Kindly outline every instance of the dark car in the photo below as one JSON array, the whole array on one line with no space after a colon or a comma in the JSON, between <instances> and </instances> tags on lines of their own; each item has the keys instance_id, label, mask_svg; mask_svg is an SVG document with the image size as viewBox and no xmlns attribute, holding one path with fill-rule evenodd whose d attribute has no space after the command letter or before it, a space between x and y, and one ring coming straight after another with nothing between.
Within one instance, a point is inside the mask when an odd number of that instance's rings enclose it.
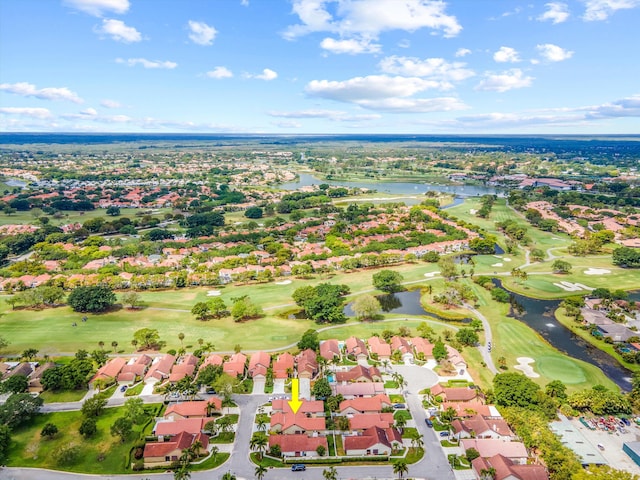
<instances>
[{"instance_id":1,"label":"dark car","mask_svg":"<svg viewBox=\"0 0 640 480\"><path fill-rule=\"evenodd\" d=\"M291 471L304 471L306 470L306 466L303 464L293 464L291 467Z\"/></svg>"},{"instance_id":2,"label":"dark car","mask_svg":"<svg viewBox=\"0 0 640 480\"><path fill-rule=\"evenodd\" d=\"M129 387L125 385L121 387L120 390L121 392L125 392L128 388Z\"/></svg>"},{"instance_id":3,"label":"dark car","mask_svg":"<svg viewBox=\"0 0 640 480\"><path fill-rule=\"evenodd\" d=\"M393 408L396 409L404 409L406 408L405 404L399 403L395 403L397 404L393 404Z\"/></svg>"},{"instance_id":4,"label":"dark car","mask_svg":"<svg viewBox=\"0 0 640 480\"><path fill-rule=\"evenodd\" d=\"M447 431L441 431L439 435L442 437L447 437L449 436L449 432Z\"/></svg>"},{"instance_id":5,"label":"dark car","mask_svg":"<svg viewBox=\"0 0 640 480\"><path fill-rule=\"evenodd\" d=\"M428 418L426 418L425 421L426 425L430 428L434 427L433 426L433 425L432 421Z\"/></svg>"},{"instance_id":6,"label":"dark car","mask_svg":"<svg viewBox=\"0 0 640 480\"><path fill-rule=\"evenodd\" d=\"M632 423L628 420L630 419L625 418L621 418L622 422L627 426L630 426L631 424Z\"/></svg>"}]
</instances>

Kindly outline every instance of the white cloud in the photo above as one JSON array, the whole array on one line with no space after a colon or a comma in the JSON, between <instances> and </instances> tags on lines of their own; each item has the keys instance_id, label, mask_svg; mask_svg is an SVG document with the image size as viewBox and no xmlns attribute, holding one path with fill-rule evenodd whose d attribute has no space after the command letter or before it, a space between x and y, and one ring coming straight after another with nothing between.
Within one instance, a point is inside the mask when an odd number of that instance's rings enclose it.
<instances>
[{"instance_id":1,"label":"white cloud","mask_svg":"<svg viewBox=\"0 0 640 480\"><path fill-rule=\"evenodd\" d=\"M333 121L346 122L357 122L381 119L383 117L378 114L349 114L343 111L333 110L302 110L300 111L284 112L274 111L268 112L269 115L274 117L300 119L312 119L319 118L328 119Z\"/></svg>"},{"instance_id":2,"label":"white cloud","mask_svg":"<svg viewBox=\"0 0 640 480\"><path fill-rule=\"evenodd\" d=\"M251 74L245 73L243 76L246 78L253 78L262 80L269 81L276 79L278 76L277 72L267 68L265 68L261 74Z\"/></svg>"},{"instance_id":3,"label":"white cloud","mask_svg":"<svg viewBox=\"0 0 640 480\"><path fill-rule=\"evenodd\" d=\"M233 73L227 68L223 66L216 66L213 70L206 72L206 76L210 78L218 79L231 78L233 77Z\"/></svg>"},{"instance_id":4,"label":"white cloud","mask_svg":"<svg viewBox=\"0 0 640 480\"><path fill-rule=\"evenodd\" d=\"M133 27L129 27L122 20L108 19L103 19L102 27L96 28L96 32L110 36L113 40L125 43L132 43L141 41L143 36Z\"/></svg>"},{"instance_id":5,"label":"white cloud","mask_svg":"<svg viewBox=\"0 0 640 480\"><path fill-rule=\"evenodd\" d=\"M115 63L125 64L131 67L138 65L142 65L144 68L151 69L172 69L176 68L178 64L174 62L168 61L159 61L157 60L153 61L142 58L133 58L127 59L117 58Z\"/></svg>"},{"instance_id":6,"label":"white cloud","mask_svg":"<svg viewBox=\"0 0 640 480\"><path fill-rule=\"evenodd\" d=\"M506 62L513 63L520 62L521 60L518 53L514 48L503 46L501 46L499 50L494 53L493 57L494 61L501 63L508 63Z\"/></svg>"},{"instance_id":7,"label":"white cloud","mask_svg":"<svg viewBox=\"0 0 640 480\"><path fill-rule=\"evenodd\" d=\"M190 20L188 23L190 32L189 37L194 43L205 46L208 45L212 45L214 39L217 33L217 31L214 27L210 26L203 22L199 22Z\"/></svg>"},{"instance_id":8,"label":"white cloud","mask_svg":"<svg viewBox=\"0 0 640 480\"><path fill-rule=\"evenodd\" d=\"M297 15L302 23L288 27L283 36L290 39L313 32L323 31L337 33L342 37L355 37L374 38L382 32L392 30L414 31L424 28L440 31L447 37L456 36L462 29L455 16L445 14L446 3L439 0L293 0L293 13ZM329 10L335 11L335 17Z\"/></svg>"},{"instance_id":9,"label":"white cloud","mask_svg":"<svg viewBox=\"0 0 640 480\"><path fill-rule=\"evenodd\" d=\"M610 15L614 14L617 10L626 9L631 9L640 6L640 0L583 0L586 5L586 9L582 18L586 21L599 21L606 20Z\"/></svg>"},{"instance_id":10,"label":"white cloud","mask_svg":"<svg viewBox=\"0 0 640 480\"><path fill-rule=\"evenodd\" d=\"M10 115L14 115L27 117L40 119L44 119L49 118L52 116L49 110L45 108L14 107L0 107L0 113Z\"/></svg>"},{"instance_id":11,"label":"white cloud","mask_svg":"<svg viewBox=\"0 0 640 480\"><path fill-rule=\"evenodd\" d=\"M476 86L476 90L486 91L505 92L513 89L517 89L531 86L534 77L525 76L521 69L512 69L498 74L485 73L485 78Z\"/></svg>"},{"instance_id":12,"label":"white cloud","mask_svg":"<svg viewBox=\"0 0 640 480\"><path fill-rule=\"evenodd\" d=\"M574 52L566 50L556 45L552 44L541 44L536 46L536 48L542 57L546 60L550 62L557 62L566 60L571 58Z\"/></svg>"},{"instance_id":13,"label":"white cloud","mask_svg":"<svg viewBox=\"0 0 640 480\"><path fill-rule=\"evenodd\" d=\"M307 84L305 90L309 95L342 102L355 104L364 108L392 112L406 112L411 113L422 112L443 111L467 108L460 100L452 97L423 99L419 98L407 98L423 91L441 87L441 82L414 77L409 77L381 75L373 75L365 77L357 77L344 81L313 80Z\"/></svg>"},{"instance_id":14,"label":"white cloud","mask_svg":"<svg viewBox=\"0 0 640 480\"><path fill-rule=\"evenodd\" d=\"M88 108L80 112L83 115L91 116L95 116L99 113L93 108Z\"/></svg>"},{"instance_id":15,"label":"white cloud","mask_svg":"<svg viewBox=\"0 0 640 480\"><path fill-rule=\"evenodd\" d=\"M458 57L463 57L472 53L473 52L469 49L465 48L460 48L455 52L455 56Z\"/></svg>"},{"instance_id":16,"label":"white cloud","mask_svg":"<svg viewBox=\"0 0 640 480\"><path fill-rule=\"evenodd\" d=\"M450 63L441 58L427 58L422 60L414 57L404 57L393 56L384 58L379 65L382 72L413 77L426 77L440 80L442 83L440 88L445 89L453 87L449 82L458 82L476 75L473 71L466 68L466 64L462 62L456 62Z\"/></svg>"},{"instance_id":17,"label":"white cloud","mask_svg":"<svg viewBox=\"0 0 640 480\"><path fill-rule=\"evenodd\" d=\"M100 17L106 12L112 12L118 14L123 14L127 12L130 6L129 0L64 0L64 3L71 7L94 16Z\"/></svg>"},{"instance_id":18,"label":"white cloud","mask_svg":"<svg viewBox=\"0 0 640 480\"><path fill-rule=\"evenodd\" d=\"M83 103L83 100L74 92L73 92L66 87L50 87L39 89L34 85L26 82L21 82L13 84L0 84L0 91L11 93L26 97L33 97L45 100L64 100L76 103Z\"/></svg>"},{"instance_id":19,"label":"white cloud","mask_svg":"<svg viewBox=\"0 0 640 480\"><path fill-rule=\"evenodd\" d=\"M271 122L271 124L280 128L301 128L302 124L299 122L292 120L287 120L289 121L285 121Z\"/></svg>"},{"instance_id":20,"label":"white cloud","mask_svg":"<svg viewBox=\"0 0 640 480\"><path fill-rule=\"evenodd\" d=\"M241 0L241 2L240 2L242 6L249 6L249 0Z\"/></svg>"},{"instance_id":21,"label":"white cloud","mask_svg":"<svg viewBox=\"0 0 640 480\"><path fill-rule=\"evenodd\" d=\"M104 99L106 100L101 101L101 106L105 107L106 108L119 108L122 106L120 102L108 99Z\"/></svg>"},{"instance_id":22,"label":"white cloud","mask_svg":"<svg viewBox=\"0 0 640 480\"><path fill-rule=\"evenodd\" d=\"M559 2L552 2L544 5L548 9L536 19L540 21L550 21L554 24L562 23L566 21L570 15L567 4Z\"/></svg>"},{"instance_id":23,"label":"white cloud","mask_svg":"<svg viewBox=\"0 0 640 480\"><path fill-rule=\"evenodd\" d=\"M364 39L348 39L338 40L331 38L326 38L320 43L321 48L335 54L352 54L350 55L365 53L379 53L381 49L381 44L370 43L370 40Z\"/></svg>"},{"instance_id":24,"label":"white cloud","mask_svg":"<svg viewBox=\"0 0 640 480\"><path fill-rule=\"evenodd\" d=\"M593 107L588 107L584 109L588 111L587 118L624 117L640 117L640 94L638 94L608 103Z\"/></svg>"}]
</instances>

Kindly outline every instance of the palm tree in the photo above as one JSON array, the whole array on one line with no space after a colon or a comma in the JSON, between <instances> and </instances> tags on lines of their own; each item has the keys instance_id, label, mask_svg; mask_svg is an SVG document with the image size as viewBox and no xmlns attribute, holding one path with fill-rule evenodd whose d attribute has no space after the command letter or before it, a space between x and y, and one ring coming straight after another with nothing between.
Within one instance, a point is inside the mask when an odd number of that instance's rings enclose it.
<instances>
[{"instance_id":1,"label":"palm tree","mask_svg":"<svg viewBox=\"0 0 640 480\"><path fill-rule=\"evenodd\" d=\"M215 463L217 456L219 449L217 446L213 446L210 451L212 457Z\"/></svg>"},{"instance_id":2,"label":"palm tree","mask_svg":"<svg viewBox=\"0 0 640 480\"><path fill-rule=\"evenodd\" d=\"M262 460L263 454L266 449L268 445L268 441L267 436L261 433L253 435L250 441L250 448L253 450L257 450L259 454L260 460Z\"/></svg>"},{"instance_id":3,"label":"palm tree","mask_svg":"<svg viewBox=\"0 0 640 480\"><path fill-rule=\"evenodd\" d=\"M424 447L424 443L422 435L421 435L417 430L412 432L411 437L411 443L414 448L418 448L422 449Z\"/></svg>"},{"instance_id":4,"label":"palm tree","mask_svg":"<svg viewBox=\"0 0 640 480\"><path fill-rule=\"evenodd\" d=\"M393 463L393 473L398 475L398 479L402 479L405 474L408 473L408 466L405 460L399 460Z\"/></svg>"},{"instance_id":5,"label":"palm tree","mask_svg":"<svg viewBox=\"0 0 640 480\"><path fill-rule=\"evenodd\" d=\"M203 446L202 442L199 440L195 440L189 449L192 453L194 459L198 457Z\"/></svg>"},{"instance_id":6,"label":"palm tree","mask_svg":"<svg viewBox=\"0 0 640 480\"><path fill-rule=\"evenodd\" d=\"M178 335L178 337L181 343L181 347L184 348L183 341L185 337L185 334L181 332Z\"/></svg>"},{"instance_id":7,"label":"palm tree","mask_svg":"<svg viewBox=\"0 0 640 480\"><path fill-rule=\"evenodd\" d=\"M112 341L111 345L113 349L114 353L117 353L118 342L116 341Z\"/></svg>"},{"instance_id":8,"label":"palm tree","mask_svg":"<svg viewBox=\"0 0 640 480\"><path fill-rule=\"evenodd\" d=\"M264 432L266 429L266 421L265 419L262 415L258 417L257 423L257 427L258 431Z\"/></svg>"},{"instance_id":9,"label":"palm tree","mask_svg":"<svg viewBox=\"0 0 640 480\"><path fill-rule=\"evenodd\" d=\"M480 473L481 479L486 480L491 480L495 479L496 473L496 471L494 467L490 467L486 469L481 469Z\"/></svg>"},{"instance_id":10,"label":"palm tree","mask_svg":"<svg viewBox=\"0 0 640 480\"><path fill-rule=\"evenodd\" d=\"M99 347L103 350L104 348L105 342L103 341L99 341L98 343Z\"/></svg>"},{"instance_id":11,"label":"palm tree","mask_svg":"<svg viewBox=\"0 0 640 480\"><path fill-rule=\"evenodd\" d=\"M335 467L331 467L323 470L323 476L324 480L337 480L338 478L338 473Z\"/></svg>"},{"instance_id":12,"label":"palm tree","mask_svg":"<svg viewBox=\"0 0 640 480\"><path fill-rule=\"evenodd\" d=\"M190 472L188 464L182 466L176 470L174 470L174 480L189 480L191 477L191 472Z\"/></svg>"},{"instance_id":13,"label":"palm tree","mask_svg":"<svg viewBox=\"0 0 640 480\"><path fill-rule=\"evenodd\" d=\"M132 344L133 348L137 350L138 340L134 339L131 342L131 346Z\"/></svg>"},{"instance_id":14,"label":"palm tree","mask_svg":"<svg viewBox=\"0 0 640 480\"><path fill-rule=\"evenodd\" d=\"M228 470L221 478L221 480L237 480L236 476L229 471Z\"/></svg>"},{"instance_id":15,"label":"palm tree","mask_svg":"<svg viewBox=\"0 0 640 480\"><path fill-rule=\"evenodd\" d=\"M402 433L405 426L406 426L407 420L405 416L403 415L399 415L395 420L395 425L398 430Z\"/></svg>"},{"instance_id":16,"label":"palm tree","mask_svg":"<svg viewBox=\"0 0 640 480\"><path fill-rule=\"evenodd\" d=\"M257 465L254 472L255 476L258 480L262 480L264 476L267 472L268 470L264 465L260 464L258 465Z\"/></svg>"}]
</instances>

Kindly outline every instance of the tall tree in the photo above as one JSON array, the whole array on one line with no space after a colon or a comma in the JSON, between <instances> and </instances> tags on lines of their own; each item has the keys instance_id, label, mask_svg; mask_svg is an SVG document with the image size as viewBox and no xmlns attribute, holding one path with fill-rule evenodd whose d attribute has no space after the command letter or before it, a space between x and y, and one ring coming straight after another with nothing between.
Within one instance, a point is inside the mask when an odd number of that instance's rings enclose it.
<instances>
[{"instance_id":1,"label":"tall tree","mask_svg":"<svg viewBox=\"0 0 640 480\"><path fill-rule=\"evenodd\" d=\"M402 275L396 271L390 270L381 270L381 271L373 275L372 279L374 287L378 289L387 293L393 293L401 291L403 288L401 284L404 279Z\"/></svg>"}]
</instances>

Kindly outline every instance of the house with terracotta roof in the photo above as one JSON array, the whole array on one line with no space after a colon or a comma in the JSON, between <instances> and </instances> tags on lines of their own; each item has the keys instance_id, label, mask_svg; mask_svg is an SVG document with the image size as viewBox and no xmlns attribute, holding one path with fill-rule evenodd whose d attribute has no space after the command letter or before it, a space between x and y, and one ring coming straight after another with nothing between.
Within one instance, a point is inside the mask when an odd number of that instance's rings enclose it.
<instances>
[{"instance_id":1,"label":"house with terracotta roof","mask_svg":"<svg viewBox=\"0 0 640 480\"><path fill-rule=\"evenodd\" d=\"M172 421L162 420L158 421L154 427L153 430L154 435L159 436L172 436L184 431L193 434L197 434L203 432L204 426L209 420L206 418L187 418L185 419L180 419Z\"/></svg>"},{"instance_id":2,"label":"house with terracotta roof","mask_svg":"<svg viewBox=\"0 0 640 480\"><path fill-rule=\"evenodd\" d=\"M207 357L200 366L198 370L199 372L209 365L211 365L215 367L218 366L222 366L224 362L224 358L221 356L217 354L212 354Z\"/></svg>"},{"instance_id":3,"label":"house with terracotta roof","mask_svg":"<svg viewBox=\"0 0 640 480\"><path fill-rule=\"evenodd\" d=\"M372 397L356 398L342 401L339 406L339 410L342 415L352 415L370 413L381 413L383 408L391 407L391 402L389 398L386 394L383 394Z\"/></svg>"},{"instance_id":4,"label":"house with terracotta roof","mask_svg":"<svg viewBox=\"0 0 640 480\"><path fill-rule=\"evenodd\" d=\"M318 370L318 363L316 359L316 352L310 349L307 349L300 352L295 358L296 365L296 369L298 374L298 378L304 378L311 379L317 374Z\"/></svg>"},{"instance_id":5,"label":"house with terracotta roof","mask_svg":"<svg viewBox=\"0 0 640 480\"><path fill-rule=\"evenodd\" d=\"M549 480L548 470L542 465L526 464L518 464L501 454L497 454L489 458L478 457L472 461L472 468L478 480L484 478L482 472L489 471L492 467L495 472L493 479L496 480Z\"/></svg>"},{"instance_id":6,"label":"house with terracotta roof","mask_svg":"<svg viewBox=\"0 0 640 480\"><path fill-rule=\"evenodd\" d=\"M93 385L96 380L101 380L107 383L115 382L119 373L126 364L127 360L121 357L117 357L108 361L106 364L99 368L95 375L92 378L88 384Z\"/></svg>"},{"instance_id":7,"label":"house with terracotta roof","mask_svg":"<svg viewBox=\"0 0 640 480\"><path fill-rule=\"evenodd\" d=\"M392 427L394 423L393 413L370 413L366 414L357 414L352 416L349 420L350 430L354 432L360 432L373 426L385 429Z\"/></svg>"},{"instance_id":8,"label":"house with terracotta roof","mask_svg":"<svg viewBox=\"0 0 640 480\"><path fill-rule=\"evenodd\" d=\"M206 451L209 444L209 439L204 433L190 433L182 431L177 434L167 441L146 443L144 450L143 457L145 467L149 468L167 466L179 460L183 450L191 448L196 441L200 441L202 451Z\"/></svg>"},{"instance_id":9,"label":"house with terracotta roof","mask_svg":"<svg viewBox=\"0 0 640 480\"><path fill-rule=\"evenodd\" d=\"M317 450L321 445L327 453L328 447L327 438L322 436L310 437L304 434L293 434L289 435L269 435L269 448L278 445L284 457L315 457L319 456Z\"/></svg>"},{"instance_id":10,"label":"house with terracotta roof","mask_svg":"<svg viewBox=\"0 0 640 480\"><path fill-rule=\"evenodd\" d=\"M323 401L312 401L304 401L299 408L297 413L303 413L310 417L324 417L325 414ZM292 414L293 412L287 399L274 399L272 402L272 414L277 413Z\"/></svg>"},{"instance_id":11,"label":"house with terracotta roof","mask_svg":"<svg viewBox=\"0 0 640 480\"><path fill-rule=\"evenodd\" d=\"M295 362L293 355L287 352L286 352L279 355L273 365L274 378L279 379L284 379L288 378L293 371Z\"/></svg>"},{"instance_id":12,"label":"house with terracotta roof","mask_svg":"<svg viewBox=\"0 0 640 480\"><path fill-rule=\"evenodd\" d=\"M320 342L320 354L323 358L329 362L333 361L336 358L340 358L341 354L338 341L337 339L331 339Z\"/></svg>"},{"instance_id":13,"label":"house with terracotta roof","mask_svg":"<svg viewBox=\"0 0 640 480\"><path fill-rule=\"evenodd\" d=\"M345 353L350 356L354 356L356 360L366 360L368 357L368 353L364 341L353 336L348 338L345 342Z\"/></svg>"},{"instance_id":14,"label":"house with terracotta roof","mask_svg":"<svg viewBox=\"0 0 640 480\"><path fill-rule=\"evenodd\" d=\"M261 351L253 354L252 355L249 362L248 373L251 378L266 378L267 371L270 366L271 362L271 356L265 352Z\"/></svg>"},{"instance_id":15,"label":"house with terracotta roof","mask_svg":"<svg viewBox=\"0 0 640 480\"><path fill-rule=\"evenodd\" d=\"M384 384L380 382L358 382L360 383L332 384L331 386L333 395L342 395L345 400L361 397L371 397L385 393Z\"/></svg>"},{"instance_id":16,"label":"house with terracotta roof","mask_svg":"<svg viewBox=\"0 0 640 480\"><path fill-rule=\"evenodd\" d=\"M447 359L458 372L463 375L466 370L467 365L464 359L460 353L454 348L446 344L447 355Z\"/></svg>"},{"instance_id":17,"label":"house with terracotta roof","mask_svg":"<svg viewBox=\"0 0 640 480\"><path fill-rule=\"evenodd\" d=\"M163 381L169 377L171 372L171 369L176 359L176 357L170 354L166 354L161 357L155 358L145 376L145 381L149 379L155 379L159 381Z\"/></svg>"},{"instance_id":18,"label":"house with terracotta roof","mask_svg":"<svg viewBox=\"0 0 640 480\"><path fill-rule=\"evenodd\" d=\"M373 356L377 356L377 360L389 360L391 356L391 346L382 338L377 336L373 336L367 340L369 350Z\"/></svg>"},{"instance_id":19,"label":"house with terracotta roof","mask_svg":"<svg viewBox=\"0 0 640 480\"><path fill-rule=\"evenodd\" d=\"M440 384L437 384L430 388L430 393L432 397L439 397L444 402L455 402L478 403L484 403L484 397L480 394L478 389L469 387L444 387Z\"/></svg>"},{"instance_id":20,"label":"house with terracotta roof","mask_svg":"<svg viewBox=\"0 0 640 480\"><path fill-rule=\"evenodd\" d=\"M343 436L343 443L346 456L389 455L395 450L402 447L402 438L397 429L393 428L384 429L374 426L363 431L361 435Z\"/></svg>"},{"instance_id":21,"label":"house with terracotta roof","mask_svg":"<svg viewBox=\"0 0 640 480\"><path fill-rule=\"evenodd\" d=\"M176 383L186 377L191 376L194 374L196 367L199 361L199 359L192 354L188 354L178 359L178 361L172 368L169 378L169 382Z\"/></svg>"},{"instance_id":22,"label":"house with terracotta roof","mask_svg":"<svg viewBox=\"0 0 640 480\"><path fill-rule=\"evenodd\" d=\"M119 384L134 383L143 377L154 360L147 355L143 354L136 358L131 358L118 374L117 380Z\"/></svg>"},{"instance_id":23,"label":"house with terracotta roof","mask_svg":"<svg viewBox=\"0 0 640 480\"><path fill-rule=\"evenodd\" d=\"M470 418L476 415L487 416L491 416L495 414L492 411L492 406L479 403L459 402L444 402L440 404L440 410L445 411L450 408L454 410L456 417Z\"/></svg>"},{"instance_id":24,"label":"house with terracotta roof","mask_svg":"<svg viewBox=\"0 0 640 480\"><path fill-rule=\"evenodd\" d=\"M500 417L484 417L480 415L475 415L469 418L455 419L451 424L454 432L454 436L459 439L464 438L489 438L511 440L515 440L515 435L505 420Z\"/></svg>"},{"instance_id":25,"label":"house with terracotta roof","mask_svg":"<svg viewBox=\"0 0 640 480\"><path fill-rule=\"evenodd\" d=\"M426 360L428 358L433 358L433 353L432 353L434 345L427 340L421 337L414 337L410 339L412 347L413 346L416 357L421 357Z\"/></svg>"},{"instance_id":26,"label":"house with terracotta roof","mask_svg":"<svg viewBox=\"0 0 640 480\"><path fill-rule=\"evenodd\" d=\"M509 459L514 463L519 464L527 464L528 454L525 445L521 442L496 439L486 439L461 439L461 445L464 451L473 448L479 452L481 458L490 458L500 454Z\"/></svg>"},{"instance_id":27,"label":"house with terracotta roof","mask_svg":"<svg viewBox=\"0 0 640 480\"><path fill-rule=\"evenodd\" d=\"M212 412L220 412L222 409L222 400L216 397L212 397L207 401L190 401L175 403L168 406L164 414L163 419L174 421L190 418L205 418L210 417Z\"/></svg>"},{"instance_id":28,"label":"house with terracotta roof","mask_svg":"<svg viewBox=\"0 0 640 480\"><path fill-rule=\"evenodd\" d=\"M305 434L318 433L326 430L326 423L324 417L309 417L304 413L299 412L295 414L289 413L276 412L271 415L270 422L270 427L271 431L287 435L294 434Z\"/></svg>"},{"instance_id":29,"label":"house with terracotta roof","mask_svg":"<svg viewBox=\"0 0 640 480\"><path fill-rule=\"evenodd\" d=\"M234 353L223 365L223 372L228 374L234 377L240 376L244 376L245 372L245 367L247 359L246 355L239 353Z\"/></svg>"},{"instance_id":30,"label":"house with terracotta roof","mask_svg":"<svg viewBox=\"0 0 640 480\"><path fill-rule=\"evenodd\" d=\"M366 367L361 365L357 365L345 372L341 371L335 373L337 383L371 382L382 382L382 377L380 371L375 367Z\"/></svg>"},{"instance_id":31,"label":"house with terracotta roof","mask_svg":"<svg viewBox=\"0 0 640 480\"><path fill-rule=\"evenodd\" d=\"M399 351L402 357L403 361L413 361L414 356L413 353L413 349L409 342L406 338L398 336L393 336L391 339L390 344L392 352Z\"/></svg>"}]
</instances>

